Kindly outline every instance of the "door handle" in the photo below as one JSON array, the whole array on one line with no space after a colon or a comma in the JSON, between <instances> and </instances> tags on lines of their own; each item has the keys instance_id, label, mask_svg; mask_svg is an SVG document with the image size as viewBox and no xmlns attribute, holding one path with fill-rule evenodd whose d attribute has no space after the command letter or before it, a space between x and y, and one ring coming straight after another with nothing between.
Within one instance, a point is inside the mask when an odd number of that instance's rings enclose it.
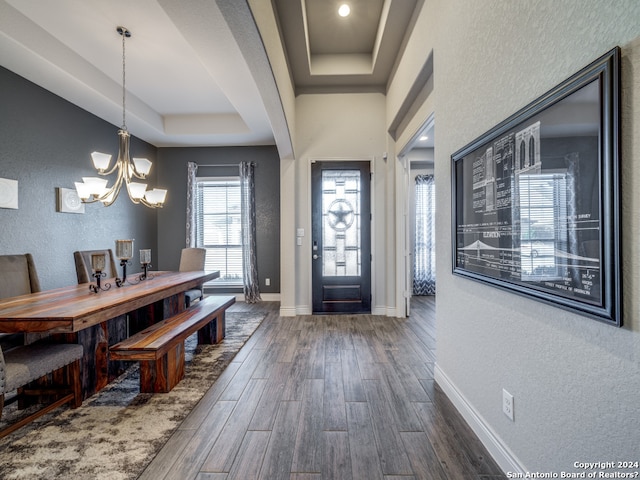
<instances>
[{"instance_id":1,"label":"door handle","mask_svg":"<svg viewBox=\"0 0 640 480\"><path fill-rule=\"evenodd\" d=\"M316 260L321 257L321 255L315 254L314 253L312 257L315 261Z\"/></svg>"}]
</instances>

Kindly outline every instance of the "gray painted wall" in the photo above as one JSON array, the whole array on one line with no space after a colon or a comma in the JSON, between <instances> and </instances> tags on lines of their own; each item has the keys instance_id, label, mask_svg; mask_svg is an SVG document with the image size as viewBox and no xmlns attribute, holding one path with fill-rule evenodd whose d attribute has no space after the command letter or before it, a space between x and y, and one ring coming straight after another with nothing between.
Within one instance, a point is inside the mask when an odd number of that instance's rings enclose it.
<instances>
[{"instance_id":1,"label":"gray painted wall","mask_svg":"<svg viewBox=\"0 0 640 480\"><path fill-rule=\"evenodd\" d=\"M74 181L80 181L82 176L96 176L89 154L95 150L117 155L118 144L117 127L108 123L5 69L0 67L0 177L17 180L19 184L19 210L0 209L0 254L33 253L42 289L50 289L77 283L72 251L114 247L114 240L120 238L134 238L134 252L141 248L151 248L154 255L157 251L156 235L157 229L156 212L141 205L133 205L124 191L112 206L106 208L99 204L86 205L85 214L56 213L56 187L74 188ZM132 137L131 152L137 156L145 156L155 163L156 148ZM149 183L156 186L155 175L152 169ZM129 271L139 271L135 262Z\"/></svg>"},{"instance_id":2,"label":"gray painted wall","mask_svg":"<svg viewBox=\"0 0 640 480\"><path fill-rule=\"evenodd\" d=\"M231 164L238 164L242 161L255 161L256 187L257 244L258 273L260 280L260 292L265 293L280 293L280 162L278 152L275 146L256 146L254 147L239 147L161 148L158 153L160 167L158 175L158 183L169 189L167 205L158 212L158 229L159 269L178 269L180 252L186 245L186 216L187 162L194 162L200 165ZM234 167L199 167L198 176L237 175L239 170ZM271 286L265 285L265 278L270 278Z\"/></svg>"},{"instance_id":3,"label":"gray painted wall","mask_svg":"<svg viewBox=\"0 0 640 480\"><path fill-rule=\"evenodd\" d=\"M178 269L180 249L185 246L186 200L186 162L191 161L202 164L235 163L245 160L256 162L256 181L258 252L258 269L261 280L261 292L280 292L280 173L278 152L275 147L175 148L157 148L131 136L131 155L147 157L154 163L148 184L169 189L165 208L156 211L131 202L124 191L112 206L106 208L99 204L86 205L85 214L56 213L56 187L74 188L74 181L80 181L83 176L96 176L89 154L95 150L117 155L119 127L106 122L0 66L0 145L0 177L19 181L19 210L0 209L0 254L33 253L43 290L77 283L72 251L114 247L114 240L120 238L135 238L134 253L143 248L152 248L153 269ZM201 174L234 174L237 170L216 169L201 169ZM140 271L137 262L133 262L129 272ZM271 286L264 286L264 278L270 278Z\"/></svg>"}]
</instances>

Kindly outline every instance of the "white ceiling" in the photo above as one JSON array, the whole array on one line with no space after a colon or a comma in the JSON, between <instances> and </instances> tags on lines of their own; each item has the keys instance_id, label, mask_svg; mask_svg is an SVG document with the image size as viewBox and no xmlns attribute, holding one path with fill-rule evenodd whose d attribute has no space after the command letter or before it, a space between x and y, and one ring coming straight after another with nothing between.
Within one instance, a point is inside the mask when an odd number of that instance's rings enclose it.
<instances>
[{"instance_id":1,"label":"white ceiling","mask_svg":"<svg viewBox=\"0 0 640 480\"><path fill-rule=\"evenodd\" d=\"M127 27L133 35L126 42L126 124L132 134L156 146L226 146L275 144L270 115L236 39L245 32L231 32L219 6L229 9L247 2L237 0L0 0L0 65L18 74L117 126L122 125L122 38L115 29L120 25ZM332 91L384 91L421 0L351 0L352 14L346 19L338 18L336 0L273 0L282 34L296 93Z\"/></svg>"}]
</instances>

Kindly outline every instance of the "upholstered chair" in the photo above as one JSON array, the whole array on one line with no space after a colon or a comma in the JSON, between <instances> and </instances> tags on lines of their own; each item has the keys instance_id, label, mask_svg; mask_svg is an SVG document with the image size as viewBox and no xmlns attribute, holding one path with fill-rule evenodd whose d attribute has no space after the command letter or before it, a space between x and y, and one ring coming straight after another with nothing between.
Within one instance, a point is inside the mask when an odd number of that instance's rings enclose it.
<instances>
[{"instance_id":1,"label":"upholstered chair","mask_svg":"<svg viewBox=\"0 0 640 480\"><path fill-rule=\"evenodd\" d=\"M7 298L36 292L40 292L40 285L32 255L28 253L27 254L11 255L0 255L0 298Z\"/></svg>"},{"instance_id":2,"label":"upholstered chair","mask_svg":"<svg viewBox=\"0 0 640 480\"><path fill-rule=\"evenodd\" d=\"M28 396L37 398L43 395L53 395L56 400L0 430L0 439L42 415L66 403L70 403L73 409L79 407L82 403L82 394L80 376L80 360L83 356L83 346L76 344L33 344L12 348L4 352L0 349L0 417L5 404L9 404ZM49 386L29 388L26 385L50 373L65 368L64 376L66 380L64 385ZM14 391L17 393L6 400L6 395Z\"/></svg>"},{"instance_id":3,"label":"upholstered chair","mask_svg":"<svg viewBox=\"0 0 640 480\"><path fill-rule=\"evenodd\" d=\"M179 271L202 271L205 269L206 249L202 248L195 248L191 247L182 249L181 254ZM185 305L187 309L194 302L203 298L203 289L202 287L185 291Z\"/></svg>"},{"instance_id":4,"label":"upholstered chair","mask_svg":"<svg viewBox=\"0 0 640 480\"><path fill-rule=\"evenodd\" d=\"M107 249L104 250L74 251L74 257L78 283L79 284L94 282L91 260L91 254L105 254L106 257L104 274L105 272L107 278L118 277L114 255L112 249Z\"/></svg>"},{"instance_id":5,"label":"upholstered chair","mask_svg":"<svg viewBox=\"0 0 640 480\"><path fill-rule=\"evenodd\" d=\"M41 290L39 280L32 255L28 253L27 254L5 255L0 255L0 299L18 296L38 292ZM0 347L7 348L11 346L20 345L25 343L24 334L4 334L0 333Z\"/></svg>"},{"instance_id":6,"label":"upholstered chair","mask_svg":"<svg viewBox=\"0 0 640 480\"><path fill-rule=\"evenodd\" d=\"M75 344L43 344L35 343L23 345L44 337L42 334L28 334L26 339L22 334L0 335L0 416L5 405L28 396L54 395L58 399L53 402L0 431L0 438L5 436L40 416L67 402L71 402L74 408L82 404L82 396L80 380L80 360L83 355L83 346ZM31 254L0 255L0 298L8 298L37 292L41 290L36 268ZM43 390L22 387L50 373L65 367L67 383L61 387L46 386ZM14 391L17 393L6 400L7 395Z\"/></svg>"}]
</instances>

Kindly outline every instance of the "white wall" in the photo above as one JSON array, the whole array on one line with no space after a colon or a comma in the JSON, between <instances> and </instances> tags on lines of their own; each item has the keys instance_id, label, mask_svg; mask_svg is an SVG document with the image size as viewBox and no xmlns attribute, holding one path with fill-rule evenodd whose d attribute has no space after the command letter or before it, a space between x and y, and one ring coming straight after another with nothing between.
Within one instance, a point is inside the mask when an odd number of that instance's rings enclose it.
<instances>
[{"instance_id":1,"label":"white wall","mask_svg":"<svg viewBox=\"0 0 640 480\"><path fill-rule=\"evenodd\" d=\"M382 94L324 94L320 95L302 95L296 98L296 142L294 146L296 153L295 219L297 228L305 228L304 245L295 247L296 309L299 314L311 313L311 216L310 165L312 160L371 160L374 174L372 208L373 218L372 243L374 259L372 277L373 311L385 313L387 304L385 266L386 224L386 197L389 186L388 174L389 164L382 159L385 148L386 133L384 128L385 110L385 100Z\"/></svg>"},{"instance_id":2,"label":"white wall","mask_svg":"<svg viewBox=\"0 0 640 480\"><path fill-rule=\"evenodd\" d=\"M405 77L395 79L391 91L398 100L418 67L432 48L434 52L434 92L428 101L435 101L436 136L435 163L437 206L437 249L451 249L451 154L618 44L623 48L623 97L622 148L624 309L625 327L618 328L451 274L451 255L438 255L437 346L437 380L459 407L506 470L544 472L573 471L572 463L640 459L640 314L639 283L640 251L636 248L640 224L640 166L640 3L636 0L530 0L526 2L499 0L427 0L399 70ZM515 423L504 417L500 405L503 387L515 396ZM400 101L390 99L388 116Z\"/></svg>"}]
</instances>

